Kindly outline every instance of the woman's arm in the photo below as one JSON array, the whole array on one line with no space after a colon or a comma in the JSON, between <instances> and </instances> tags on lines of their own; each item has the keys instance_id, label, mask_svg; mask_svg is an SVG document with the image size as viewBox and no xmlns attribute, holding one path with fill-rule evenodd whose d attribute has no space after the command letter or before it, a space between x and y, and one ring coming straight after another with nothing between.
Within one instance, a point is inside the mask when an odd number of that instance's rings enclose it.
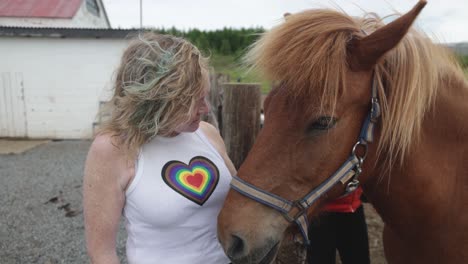
<instances>
[{"instance_id":1,"label":"woman's arm","mask_svg":"<svg viewBox=\"0 0 468 264\"><path fill-rule=\"evenodd\" d=\"M121 215L125 202L125 189L133 176L134 172L134 168L128 164L127 159L123 153L113 144L111 136L107 135L101 135L96 138L92 144L86 160L83 188L83 202L85 226L86 242L88 253L91 259L91 263L112 263L120 263L116 253L116 237L118 230Z\"/></svg>"},{"instance_id":2,"label":"woman's arm","mask_svg":"<svg viewBox=\"0 0 468 264\"><path fill-rule=\"evenodd\" d=\"M206 136L217 150L223 158L227 167L232 175L236 175L237 173L236 169L233 164L228 155L226 149L224 142L218 131L215 127L208 123L203 121L200 123L200 127Z\"/></svg>"}]
</instances>

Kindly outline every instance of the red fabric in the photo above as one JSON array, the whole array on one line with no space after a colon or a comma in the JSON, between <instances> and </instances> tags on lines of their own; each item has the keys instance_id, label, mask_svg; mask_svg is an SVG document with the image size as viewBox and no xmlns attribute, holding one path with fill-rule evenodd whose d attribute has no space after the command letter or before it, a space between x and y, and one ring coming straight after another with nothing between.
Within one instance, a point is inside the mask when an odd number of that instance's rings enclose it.
<instances>
[{"instance_id":1,"label":"red fabric","mask_svg":"<svg viewBox=\"0 0 468 264\"><path fill-rule=\"evenodd\" d=\"M331 212L341 212L345 213L354 212L360 205L361 207L361 200L360 198L363 191L361 187L358 187L355 191L347 195L334 200L329 202L325 204L322 210L324 211Z\"/></svg>"},{"instance_id":2,"label":"red fabric","mask_svg":"<svg viewBox=\"0 0 468 264\"><path fill-rule=\"evenodd\" d=\"M0 0L0 17L22 17L29 18L33 17L52 18L71 18L75 15L79 8L83 0Z\"/></svg>"}]
</instances>

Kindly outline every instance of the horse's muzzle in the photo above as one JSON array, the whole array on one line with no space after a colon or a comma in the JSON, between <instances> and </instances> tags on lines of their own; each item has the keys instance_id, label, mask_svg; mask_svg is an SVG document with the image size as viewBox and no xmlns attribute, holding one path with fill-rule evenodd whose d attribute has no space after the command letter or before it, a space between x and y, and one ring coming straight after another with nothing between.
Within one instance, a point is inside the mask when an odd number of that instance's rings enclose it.
<instances>
[{"instance_id":1,"label":"horse's muzzle","mask_svg":"<svg viewBox=\"0 0 468 264\"><path fill-rule=\"evenodd\" d=\"M249 251L245 241L241 238L232 234L231 238L230 245L227 246L226 254L231 260L233 264L268 264L272 263L276 256L278 252L279 242L273 243L267 243L265 247L258 249L251 250Z\"/></svg>"}]
</instances>

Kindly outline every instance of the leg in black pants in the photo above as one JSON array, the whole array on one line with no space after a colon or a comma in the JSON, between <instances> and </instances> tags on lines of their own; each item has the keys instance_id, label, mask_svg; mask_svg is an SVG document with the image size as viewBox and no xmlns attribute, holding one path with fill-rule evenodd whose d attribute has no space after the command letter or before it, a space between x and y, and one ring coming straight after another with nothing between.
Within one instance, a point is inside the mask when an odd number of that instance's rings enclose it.
<instances>
[{"instance_id":1,"label":"leg in black pants","mask_svg":"<svg viewBox=\"0 0 468 264\"><path fill-rule=\"evenodd\" d=\"M353 213L335 213L341 216L337 217L338 221L338 225L335 227L340 231L339 237L337 240L337 248L343 264L369 264L370 262L368 240L368 235L363 206L362 205Z\"/></svg>"},{"instance_id":2,"label":"leg in black pants","mask_svg":"<svg viewBox=\"0 0 468 264\"><path fill-rule=\"evenodd\" d=\"M309 234L310 245L307 250L307 263L312 264L335 264L336 249L337 247L336 241L337 231L335 227L337 225L336 221L336 217L334 217L333 213L326 213L317 219L316 219L310 224L309 229L308 236Z\"/></svg>"},{"instance_id":3,"label":"leg in black pants","mask_svg":"<svg viewBox=\"0 0 468 264\"><path fill-rule=\"evenodd\" d=\"M364 211L362 205L353 213L335 213L333 212L325 214L315 221L309 227L309 237L311 244L308 250L307 264L335 264L335 256L337 249L343 264L370 264L368 244L367 226L365 220Z\"/></svg>"}]
</instances>

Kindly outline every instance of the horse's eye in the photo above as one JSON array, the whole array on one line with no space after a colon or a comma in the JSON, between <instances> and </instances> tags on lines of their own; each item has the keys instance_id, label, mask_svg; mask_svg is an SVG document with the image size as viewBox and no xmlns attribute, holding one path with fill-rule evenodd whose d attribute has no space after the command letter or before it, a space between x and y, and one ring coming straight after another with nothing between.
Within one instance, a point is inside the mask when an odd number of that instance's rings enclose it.
<instances>
[{"instance_id":1,"label":"horse's eye","mask_svg":"<svg viewBox=\"0 0 468 264\"><path fill-rule=\"evenodd\" d=\"M333 117L325 116L321 116L323 117L320 117L310 124L308 128L307 129L308 132L318 132L327 130L335 126L337 119Z\"/></svg>"}]
</instances>

